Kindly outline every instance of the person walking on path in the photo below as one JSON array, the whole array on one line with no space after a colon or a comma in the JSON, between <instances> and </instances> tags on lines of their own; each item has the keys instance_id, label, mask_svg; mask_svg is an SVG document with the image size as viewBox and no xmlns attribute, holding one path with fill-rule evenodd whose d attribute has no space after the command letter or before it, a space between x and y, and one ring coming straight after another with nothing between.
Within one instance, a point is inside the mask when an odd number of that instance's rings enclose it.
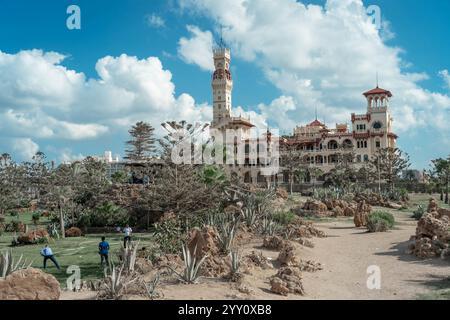
<instances>
[{"instance_id":1,"label":"person walking on path","mask_svg":"<svg viewBox=\"0 0 450 320\"><path fill-rule=\"evenodd\" d=\"M123 229L124 235L124 248L126 248L127 247L127 243L131 243L131 237L132 231L131 227L127 224L125 228Z\"/></svg>"},{"instance_id":2,"label":"person walking on path","mask_svg":"<svg viewBox=\"0 0 450 320\"><path fill-rule=\"evenodd\" d=\"M44 259L43 262L43 266L45 270L46 268L47 260L49 260L50 259L54 264L59 271L60 269L60 267L53 253L51 248L47 245L45 245L45 246L40 252Z\"/></svg>"},{"instance_id":3,"label":"person walking on path","mask_svg":"<svg viewBox=\"0 0 450 320\"><path fill-rule=\"evenodd\" d=\"M110 246L108 242L106 241L104 236L100 239L102 240L99 244L99 252L101 259L101 265L105 264L107 267L109 264L109 252Z\"/></svg>"}]
</instances>

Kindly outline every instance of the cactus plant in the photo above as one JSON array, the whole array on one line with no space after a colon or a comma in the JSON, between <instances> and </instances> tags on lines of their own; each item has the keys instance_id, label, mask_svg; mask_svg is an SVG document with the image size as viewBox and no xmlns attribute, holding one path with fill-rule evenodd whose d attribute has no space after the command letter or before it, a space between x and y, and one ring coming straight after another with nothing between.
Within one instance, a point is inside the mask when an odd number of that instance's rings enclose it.
<instances>
[{"instance_id":1,"label":"cactus plant","mask_svg":"<svg viewBox=\"0 0 450 320\"><path fill-rule=\"evenodd\" d=\"M252 228L256 223L257 219L257 211L252 207L247 207L243 209L242 208L241 213L242 217L245 223L248 228Z\"/></svg>"},{"instance_id":2,"label":"cactus plant","mask_svg":"<svg viewBox=\"0 0 450 320\"><path fill-rule=\"evenodd\" d=\"M4 278L13 272L18 270L23 269L29 268L32 264L34 262L28 263L24 259L22 262L23 256L22 254L16 262L14 258L13 258L11 249L7 251L3 252L0 257L0 272L1 278Z\"/></svg>"},{"instance_id":3,"label":"cactus plant","mask_svg":"<svg viewBox=\"0 0 450 320\"><path fill-rule=\"evenodd\" d=\"M199 271L201 266L207 257L205 254L199 261L196 256L197 249L197 245L194 249L194 252L190 252L187 245L183 245L182 249L183 253L184 265L184 269L182 273L177 272L176 270L169 266L169 267L178 277L182 281L188 284L196 283L200 275Z\"/></svg>"},{"instance_id":4,"label":"cactus plant","mask_svg":"<svg viewBox=\"0 0 450 320\"><path fill-rule=\"evenodd\" d=\"M236 227L236 223L232 223L228 222L219 227L219 232L218 237L221 248L223 252L228 253L230 250L232 246L236 233L235 234Z\"/></svg>"}]
</instances>

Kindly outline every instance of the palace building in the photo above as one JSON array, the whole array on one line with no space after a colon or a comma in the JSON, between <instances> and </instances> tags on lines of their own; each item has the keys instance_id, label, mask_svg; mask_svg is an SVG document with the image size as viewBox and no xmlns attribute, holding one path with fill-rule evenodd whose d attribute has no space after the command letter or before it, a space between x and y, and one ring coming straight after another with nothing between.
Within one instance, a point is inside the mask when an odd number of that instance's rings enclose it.
<instances>
[{"instance_id":1,"label":"palace building","mask_svg":"<svg viewBox=\"0 0 450 320\"><path fill-rule=\"evenodd\" d=\"M392 96L392 92L378 87L364 93L367 103L366 113L362 114L351 114L351 125L345 124L336 124L336 128L329 128L324 124L316 119L308 125L296 127L292 136L284 138L282 143L288 148L293 148L305 155L305 162L310 165L320 167L325 173L333 168L338 161L338 153L352 152L356 155L354 161L356 166L367 161L376 153L378 149L390 147L395 148L397 136L392 132L392 125L393 119L389 111L389 101Z\"/></svg>"},{"instance_id":2,"label":"palace building","mask_svg":"<svg viewBox=\"0 0 450 320\"><path fill-rule=\"evenodd\" d=\"M350 114L351 125L345 124L336 124L336 128L329 128L323 123L317 119L306 125L295 127L292 135L279 137L279 143L280 153L290 150L297 150L303 161L308 166L321 168L324 173L328 172L335 167L339 160L339 154L346 153L353 153L355 157L353 161L357 167L368 161L380 148L395 147L397 136L393 133L392 126L393 119L389 111L391 92L377 86L376 88L363 93L367 104L365 113L359 114ZM233 81L230 69L231 55L230 49L225 47L222 42L220 46L213 49L215 71L212 76L213 116L211 128L224 133L228 128L240 132L240 141L234 143L244 143L246 159L244 164L234 164L229 166L232 173L237 175L247 183L255 183L286 182L286 176L283 172L282 164L277 174L267 176L267 173L263 174L265 163L261 159L253 160L249 159L248 154L252 140L250 132L254 126L249 118L232 116L232 97ZM273 136L267 131L263 138L269 140Z\"/></svg>"}]
</instances>

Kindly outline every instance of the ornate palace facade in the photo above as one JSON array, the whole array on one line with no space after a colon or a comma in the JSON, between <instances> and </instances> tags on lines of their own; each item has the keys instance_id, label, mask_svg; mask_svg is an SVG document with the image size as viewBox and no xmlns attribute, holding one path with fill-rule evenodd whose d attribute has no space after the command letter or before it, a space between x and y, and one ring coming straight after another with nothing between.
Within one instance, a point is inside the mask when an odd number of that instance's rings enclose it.
<instances>
[{"instance_id":1,"label":"ornate palace facade","mask_svg":"<svg viewBox=\"0 0 450 320\"><path fill-rule=\"evenodd\" d=\"M359 166L370 159L380 148L395 147L397 137L392 130L392 118L389 111L389 105L392 92L378 87L363 93L367 103L366 112L361 114L351 114L351 125L345 124L336 124L336 128L329 128L317 119L305 126L299 126L295 128L292 135L279 138L280 154L286 150L298 150L303 162L310 166L319 167L325 173L334 168L338 161L338 155L347 152L353 153L355 166ZM213 120L210 127L224 133L229 128L240 132L239 141L234 141L235 145L239 143L245 144L245 163L229 165L231 171L248 183L261 183L286 180L286 176L283 172L282 163L277 175L268 175L264 173L265 161L258 159L252 161L248 155L252 138L250 132L254 126L248 118L232 116L232 96L233 82L230 67L231 55L229 49L222 45L213 50L215 70L212 77L213 109ZM272 135L268 132L258 139L270 140Z\"/></svg>"}]
</instances>

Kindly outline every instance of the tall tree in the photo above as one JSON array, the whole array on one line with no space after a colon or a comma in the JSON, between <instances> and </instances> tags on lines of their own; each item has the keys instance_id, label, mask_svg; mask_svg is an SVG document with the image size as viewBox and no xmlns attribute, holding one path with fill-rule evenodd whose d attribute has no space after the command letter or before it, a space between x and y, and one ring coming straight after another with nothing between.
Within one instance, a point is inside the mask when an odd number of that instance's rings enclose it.
<instances>
[{"instance_id":1,"label":"tall tree","mask_svg":"<svg viewBox=\"0 0 450 320\"><path fill-rule=\"evenodd\" d=\"M141 121L136 123L129 131L131 139L125 143L130 147L126 151L126 159L138 161L148 160L155 151L156 150L155 146L154 129L150 124Z\"/></svg>"},{"instance_id":2,"label":"tall tree","mask_svg":"<svg viewBox=\"0 0 450 320\"><path fill-rule=\"evenodd\" d=\"M281 169L288 175L289 185L289 190L291 195L293 192L294 177L298 174L299 176L306 171L302 170L306 168L306 163L303 156L302 151L296 150L294 146L285 145L281 150L280 159Z\"/></svg>"},{"instance_id":3,"label":"tall tree","mask_svg":"<svg viewBox=\"0 0 450 320\"><path fill-rule=\"evenodd\" d=\"M391 191L394 191L395 187L395 183L399 178L402 171L409 168L410 164L408 154L404 153L398 148L384 148L378 150L371 160L371 163L374 167L380 180L383 179L389 184Z\"/></svg>"},{"instance_id":4,"label":"tall tree","mask_svg":"<svg viewBox=\"0 0 450 320\"><path fill-rule=\"evenodd\" d=\"M432 160L432 169L430 173L434 177L440 187L441 193L441 199L447 204L449 204L449 198L450 176L450 155L446 160L441 158ZM443 186L445 191L445 199L443 199Z\"/></svg>"},{"instance_id":5,"label":"tall tree","mask_svg":"<svg viewBox=\"0 0 450 320\"><path fill-rule=\"evenodd\" d=\"M15 163L9 154L5 153L0 156L0 216L4 215L7 210L16 208L20 206L22 201L28 199L28 195L26 193L26 187L27 177L25 168Z\"/></svg>"}]
</instances>

